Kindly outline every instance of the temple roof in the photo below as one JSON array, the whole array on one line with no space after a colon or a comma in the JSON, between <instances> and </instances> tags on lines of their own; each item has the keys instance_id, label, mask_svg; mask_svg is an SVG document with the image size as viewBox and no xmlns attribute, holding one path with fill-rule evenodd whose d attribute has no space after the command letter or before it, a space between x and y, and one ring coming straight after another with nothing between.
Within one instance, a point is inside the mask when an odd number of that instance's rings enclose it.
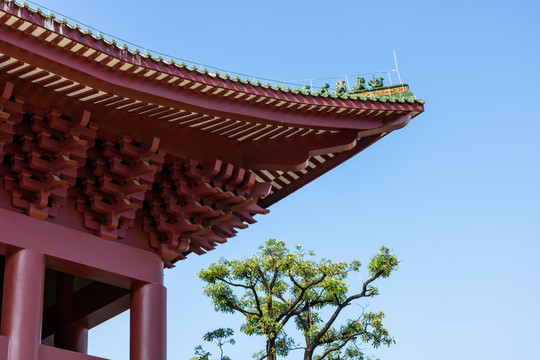
<instances>
[{"instance_id":1,"label":"temple roof","mask_svg":"<svg viewBox=\"0 0 540 360\"><path fill-rule=\"evenodd\" d=\"M184 158L195 158L203 162L213 160L217 154L208 150L209 143L219 149L219 159L255 172L257 182L270 182L273 190L259 203L267 207L364 149L394 130L402 127L424 110L423 103L410 92L407 84L362 91L356 94L326 95L304 89L294 89L242 79L152 56L83 30L78 26L42 13L11 1L0 1L0 69L3 79L13 82L30 103L46 107L52 104L69 115L83 108L92 112L92 120L98 123L102 132L113 134L126 133L141 142L149 133L160 138L169 155Z\"/></svg>"}]
</instances>

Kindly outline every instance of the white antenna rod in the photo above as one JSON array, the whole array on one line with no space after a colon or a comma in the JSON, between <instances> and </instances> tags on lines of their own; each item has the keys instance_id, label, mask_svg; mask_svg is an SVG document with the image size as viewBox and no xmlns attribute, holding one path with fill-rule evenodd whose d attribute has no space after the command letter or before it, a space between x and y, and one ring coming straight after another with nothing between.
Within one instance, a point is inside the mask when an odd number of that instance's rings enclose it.
<instances>
[{"instance_id":1,"label":"white antenna rod","mask_svg":"<svg viewBox=\"0 0 540 360\"><path fill-rule=\"evenodd\" d=\"M403 85L400 75L399 69L398 68L398 64L396 55L396 51L394 51L394 56L396 69L401 86L402 85Z\"/></svg>"}]
</instances>

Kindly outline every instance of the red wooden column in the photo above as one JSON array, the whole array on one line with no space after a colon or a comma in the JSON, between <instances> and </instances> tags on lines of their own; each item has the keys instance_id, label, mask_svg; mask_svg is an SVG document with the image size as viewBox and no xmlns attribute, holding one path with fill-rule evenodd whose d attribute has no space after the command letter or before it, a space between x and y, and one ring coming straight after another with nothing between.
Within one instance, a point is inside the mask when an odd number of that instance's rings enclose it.
<instances>
[{"instance_id":1,"label":"red wooden column","mask_svg":"<svg viewBox=\"0 0 540 360\"><path fill-rule=\"evenodd\" d=\"M54 339L54 343L55 347L87 354L87 349L88 329L81 325L72 322L72 316L73 304L72 304L74 284L74 275L58 272L57 276L56 297L56 329Z\"/></svg>"},{"instance_id":2,"label":"red wooden column","mask_svg":"<svg viewBox=\"0 0 540 360\"><path fill-rule=\"evenodd\" d=\"M43 304L45 265L45 255L33 249L20 249L7 252L6 256L1 332L9 337L8 360L39 360L39 350L41 339L41 332Z\"/></svg>"},{"instance_id":3,"label":"red wooden column","mask_svg":"<svg viewBox=\"0 0 540 360\"><path fill-rule=\"evenodd\" d=\"M136 286L132 289L130 315L130 360L166 360L166 289L162 284L154 283L148 283Z\"/></svg>"}]
</instances>

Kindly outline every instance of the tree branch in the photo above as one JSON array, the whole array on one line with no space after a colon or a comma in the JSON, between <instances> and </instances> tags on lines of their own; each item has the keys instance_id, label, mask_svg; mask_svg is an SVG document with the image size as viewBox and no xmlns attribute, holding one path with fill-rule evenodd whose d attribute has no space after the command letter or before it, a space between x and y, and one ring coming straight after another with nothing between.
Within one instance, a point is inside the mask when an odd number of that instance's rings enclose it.
<instances>
[{"instance_id":1,"label":"tree branch","mask_svg":"<svg viewBox=\"0 0 540 360\"><path fill-rule=\"evenodd\" d=\"M297 283L293 276L290 273L288 276L295 286L300 289L304 289L301 285Z\"/></svg>"},{"instance_id":2,"label":"tree branch","mask_svg":"<svg viewBox=\"0 0 540 360\"><path fill-rule=\"evenodd\" d=\"M306 343L307 346L311 345L311 339L309 335L309 323L307 317L308 319L309 315L307 311L306 314L306 319L299 315L296 317L298 318L302 328L303 328L304 332L304 336Z\"/></svg>"},{"instance_id":3,"label":"tree branch","mask_svg":"<svg viewBox=\"0 0 540 360\"><path fill-rule=\"evenodd\" d=\"M273 266L275 266L273 275L272 279L270 283L270 289L272 290L274 288L276 280L277 280L278 274L278 270L279 270L277 266L275 265Z\"/></svg>"},{"instance_id":4,"label":"tree branch","mask_svg":"<svg viewBox=\"0 0 540 360\"><path fill-rule=\"evenodd\" d=\"M383 274L383 271L379 271L371 278L364 282L362 292L359 294L353 295L346 299L342 304L338 305L336 309L324 327L317 335L314 340L314 342L319 342L320 340L326 333L332 325L338 316L342 309L349 305L352 301L365 296L367 291L367 286L378 278Z\"/></svg>"},{"instance_id":5,"label":"tree branch","mask_svg":"<svg viewBox=\"0 0 540 360\"><path fill-rule=\"evenodd\" d=\"M324 351L319 359L320 360L322 360L327 356L333 352L337 351L341 349L352 339L361 334L353 334L349 336L346 339L342 340L344 342L342 343Z\"/></svg>"},{"instance_id":6,"label":"tree branch","mask_svg":"<svg viewBox=\"0 0 540 360\"><path fill-rule=\"evenodd\" d=\"M241 308L234 304L228 301L225 303L232 309L237 311L241 313L245 316L249 315L258 316L259 314L251 312Z\"/></svg>"},{"instance_id":7,"label":"tree branch","mask_svg":"<svg viewBox=\"0 0 540 360\"><path fill-rule=\"evenodd\" d=\"M283 324L287 322L292 316L297 315L291 311L302 301L302 300L306 291L310 288L320 283L325 279L327 275L323 274L320 278L312 281L305 287L300 287L295 281L291 274L289 277L294 284L301 289L300 294L296 298L289 306L275 321L279 322L283 319Z\"/></svg>"},{"instance_id":8,"label":"tree branch","mask_svg":"<svg viewBox=\"0 0 540 360\"><path fill-rule=\"evenodd\" d=\"M367 286L378 278L383 274L383 271L378 271L373 277L369 279L363 284L363 288L361 293L360 294L352 295L351 297L347 298L344 304L348 304L352 301L362 297L365 297L367 293Z\"/></svg>"},{"instance_id":9,"label":"tree branch","mask_svg":"<svg viewBox=\"0 0 540 360\"><path fill-rule=\"evenodd\" d=\"M260 277L264 287L265 287L268 294L270 294L270 289L267 280L264 275L260 267L258 266L257 265L256 270Z\"/></svg>"},{"instance_id":10,"label":"tree branch","mask_svg":"<svg viewBox=\"0 0 540 360\"><path fill-rule=\"evenodd\" d=\"M216 277L216 279L221 281L228 285L235 287L239 287L247 289L250 289L250 287L246 285L233 283L222 278Z\"/></svg>"}]
</instances>

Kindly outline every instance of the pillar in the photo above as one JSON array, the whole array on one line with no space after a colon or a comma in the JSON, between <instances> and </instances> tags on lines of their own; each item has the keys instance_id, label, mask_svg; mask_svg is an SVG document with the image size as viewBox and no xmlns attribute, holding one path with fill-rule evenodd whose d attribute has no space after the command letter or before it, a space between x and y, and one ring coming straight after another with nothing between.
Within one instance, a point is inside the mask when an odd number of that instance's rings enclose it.
<instances>
[{"instance_id":1,"label":"pillar","mask_svg":"<svg viewBox=\"0 0 540 360\"><path fill-rule=\"evenodd\" d=\"M137 286L132 291L131 297L130 320L130 360L166 360L166 289L163 285L155 283L149 283Z\"/></svg>"},{"instance_id":2,"label":"pillar","mask_svg":"<svg viewBox=\"0 0 540 360\"><path fill-rule=\"evenodd\" d=\"M74 275L58 272L56 286L56 301L54 346L60 348L86 354L87 352L87 346L88 332L87 328L79 324L72 323L73 303L74 279Z\"/></svg>"},{"instance_id":3,"label":"pillar","mask_svg":"<svg viewBox=\"0 0 540 360\"><path fill-rule=\"evenodd\" d=\"M30 249L22 249L9 251L6 257L2 311L1 333L9 337L8 360L39 360L39 350L41 339L45 267L45 256L37 251Z\"/></svg>"}]
</instances>

